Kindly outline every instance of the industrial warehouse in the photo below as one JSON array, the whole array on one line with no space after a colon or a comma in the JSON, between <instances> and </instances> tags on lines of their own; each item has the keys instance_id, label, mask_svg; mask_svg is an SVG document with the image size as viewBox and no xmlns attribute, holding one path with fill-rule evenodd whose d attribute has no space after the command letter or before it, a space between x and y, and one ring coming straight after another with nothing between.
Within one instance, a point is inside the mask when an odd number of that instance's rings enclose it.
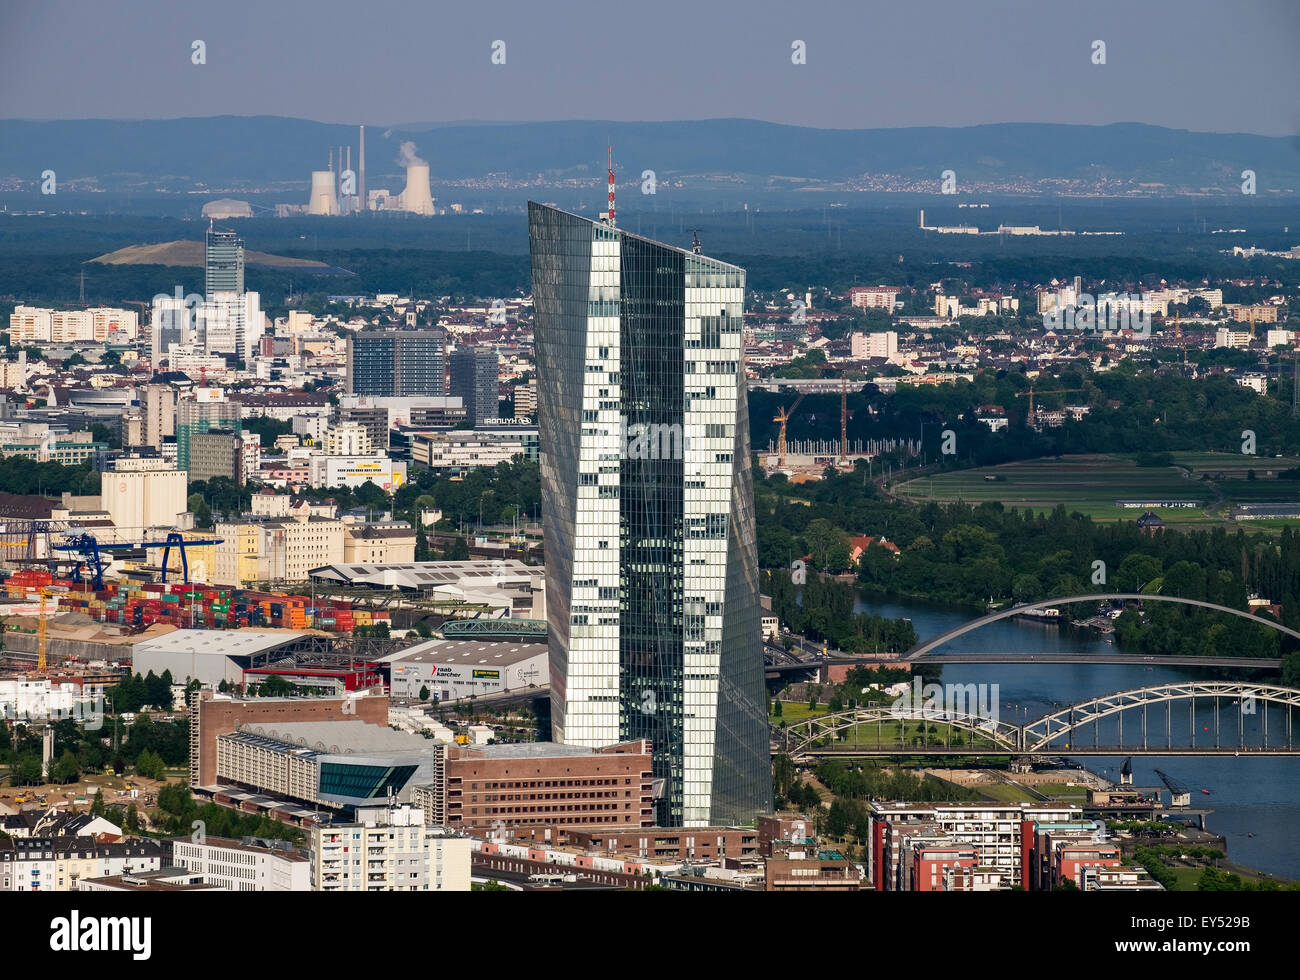
<instances>
[{"instance_id":1,"label":"industrial warehouse","mask_svg":"<svg viewBox=\"0 0 1300 980\"><path fill-rule=\"evenodd\" d=\"M432 700L445 701L544 686L548 683L548 649L544 639L532 642L438 639L381 658L379 663L388 665L392 697L397 698L421 699L421 689L427 689Z\"/></svg>"}]
</instances>

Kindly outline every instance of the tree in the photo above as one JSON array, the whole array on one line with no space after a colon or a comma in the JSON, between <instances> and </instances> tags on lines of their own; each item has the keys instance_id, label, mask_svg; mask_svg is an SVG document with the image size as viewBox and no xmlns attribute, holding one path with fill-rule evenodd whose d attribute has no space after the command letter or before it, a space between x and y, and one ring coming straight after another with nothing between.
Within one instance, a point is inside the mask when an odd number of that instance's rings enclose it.
<instances>
[{"instance_id":1,"label":"tree","mask_svg":"<svg viewBox=\"0 0 1300 980\"><path fill-rule=\"evenodd\" d=\"M91 815L96 816L104 816L106 809L102 787L97 789L91 804L90 811Z\"/></svg>"},{"instance_id":2,"label":"tree","mask_svg":"<svg viewBox=\"0 0 1300 980\"><path fill-rule=\"evenodd\" d=\"M132 801L127 810L124 829L129 833L138 833L140 829L140 824L139 815L136 804Z\"/></svg>"},{"instance_id":3,"label":"tree","mask_svg":"<svg viewBox=\"0 0 1300 980\"><path fill-rule=\"evenodd\" d=\"M419 692L419 698L422 702L428 700L431 693L427 685L422 685Z\"/></svg>"},{"instance_id":4,"label":"tree","mask_svg":"<svg viewBox=\"0 0 1300 980\"><path fill-rule=\"evenodd\" d=\"M77 758L70 750L65 750L58 760L51 765L51 782L66 784L75 782L79 779L81 771Z\"/></svg>"},{"instance_id":5,"label":"tree","mask_svg":"<svg viewBox=\"0 0 1300 980\"><path fill-rule=\"evenodd\" d=\"M463 537L458 537L449 543L444 553L444 560L452 561L461 560L461 561L470 559L470 554L467 542Z\"/></svg>"},{"instance_id":6,"label":"tree","mask_svg":"<svg viewBox=\"0 0 1300 980\"><path fill-rule=\"evenodd\" d=\"M15 785L40 785L43 780L43 773L40 755L29 753L20 757L11 767L11 782Z\"/></svg>"}]
</instances>

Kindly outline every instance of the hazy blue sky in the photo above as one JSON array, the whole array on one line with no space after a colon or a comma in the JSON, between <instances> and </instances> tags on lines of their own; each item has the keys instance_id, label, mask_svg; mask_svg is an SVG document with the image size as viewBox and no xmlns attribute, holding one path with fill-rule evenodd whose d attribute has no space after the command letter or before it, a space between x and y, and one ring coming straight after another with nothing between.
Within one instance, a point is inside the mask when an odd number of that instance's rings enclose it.
<instances>
[{"instance_id":1,"label":"hazy blue sky","mask_svg":"<svg viewBox=\"0 0 1300 980\"><path fill-rule=\"evenodd\" d=\"M482 0L455 4L425 0L203 0L0 0L0 118L130 118L270 114L335 122L384 124L425 121L590 119L659 120L740 117L832 128L1050 121L1087 124L1133 121L1197 130L1292 135L1300 131L1300 0L890 0L725 0ZM807 65L791 64L791 41L807 43ZM205 41L207 64L191 65L191 42ZM1091 64L1091 43L1105 40L1107 64ZM506 41L506 65L491 64L491 43Z\"/></svg>"}]
</instances>

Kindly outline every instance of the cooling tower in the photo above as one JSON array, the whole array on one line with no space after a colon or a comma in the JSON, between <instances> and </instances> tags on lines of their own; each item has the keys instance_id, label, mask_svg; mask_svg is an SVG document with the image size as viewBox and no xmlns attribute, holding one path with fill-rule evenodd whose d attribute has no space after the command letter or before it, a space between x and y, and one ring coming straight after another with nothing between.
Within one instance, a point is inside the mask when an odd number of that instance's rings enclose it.
<instances>
[{"instance_id":1,"label":"cooling tower","mask_svg":"<svg viewBox=\"0 0 1300 980\"><path fill-rule=\"evenodd\" d=\"M335 173L331 170L325 171L313 171L311 175L311 190L308 205L308 214L317 215L335 215L339 214L335 185Z\"/></svg>"},{"instance_id":2,"label":"cooling tower","mask_svg":"<svg viewBox=\"0 0 1300 980\"><path fill-rule=\"evenodd\" d=\"M415 164L407 167L407 182L401 196L402 210L411 213L426 215L434 214L433 200L430 193L429 168L426 164Z\"/></svg>"}]
</instances>

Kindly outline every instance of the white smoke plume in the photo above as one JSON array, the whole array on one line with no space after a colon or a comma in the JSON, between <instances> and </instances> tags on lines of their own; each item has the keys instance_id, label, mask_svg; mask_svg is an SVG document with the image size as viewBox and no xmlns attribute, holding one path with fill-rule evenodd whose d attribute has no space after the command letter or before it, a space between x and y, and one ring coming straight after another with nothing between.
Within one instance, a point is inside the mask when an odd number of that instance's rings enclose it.
<instances>
[{"instance_id":1,"label":"white smoke plume","mask_svg":"<svg viewBox=\"0 0 1300 980\"><path fill-rule=\"evenodd\" d=\"M419 157L415 152L416 144L411 141L406 141L400 144L400 150L398 160L398 165L404 168L416 165L428 165L426 161Z\"/></svg>"}]
</instances>

